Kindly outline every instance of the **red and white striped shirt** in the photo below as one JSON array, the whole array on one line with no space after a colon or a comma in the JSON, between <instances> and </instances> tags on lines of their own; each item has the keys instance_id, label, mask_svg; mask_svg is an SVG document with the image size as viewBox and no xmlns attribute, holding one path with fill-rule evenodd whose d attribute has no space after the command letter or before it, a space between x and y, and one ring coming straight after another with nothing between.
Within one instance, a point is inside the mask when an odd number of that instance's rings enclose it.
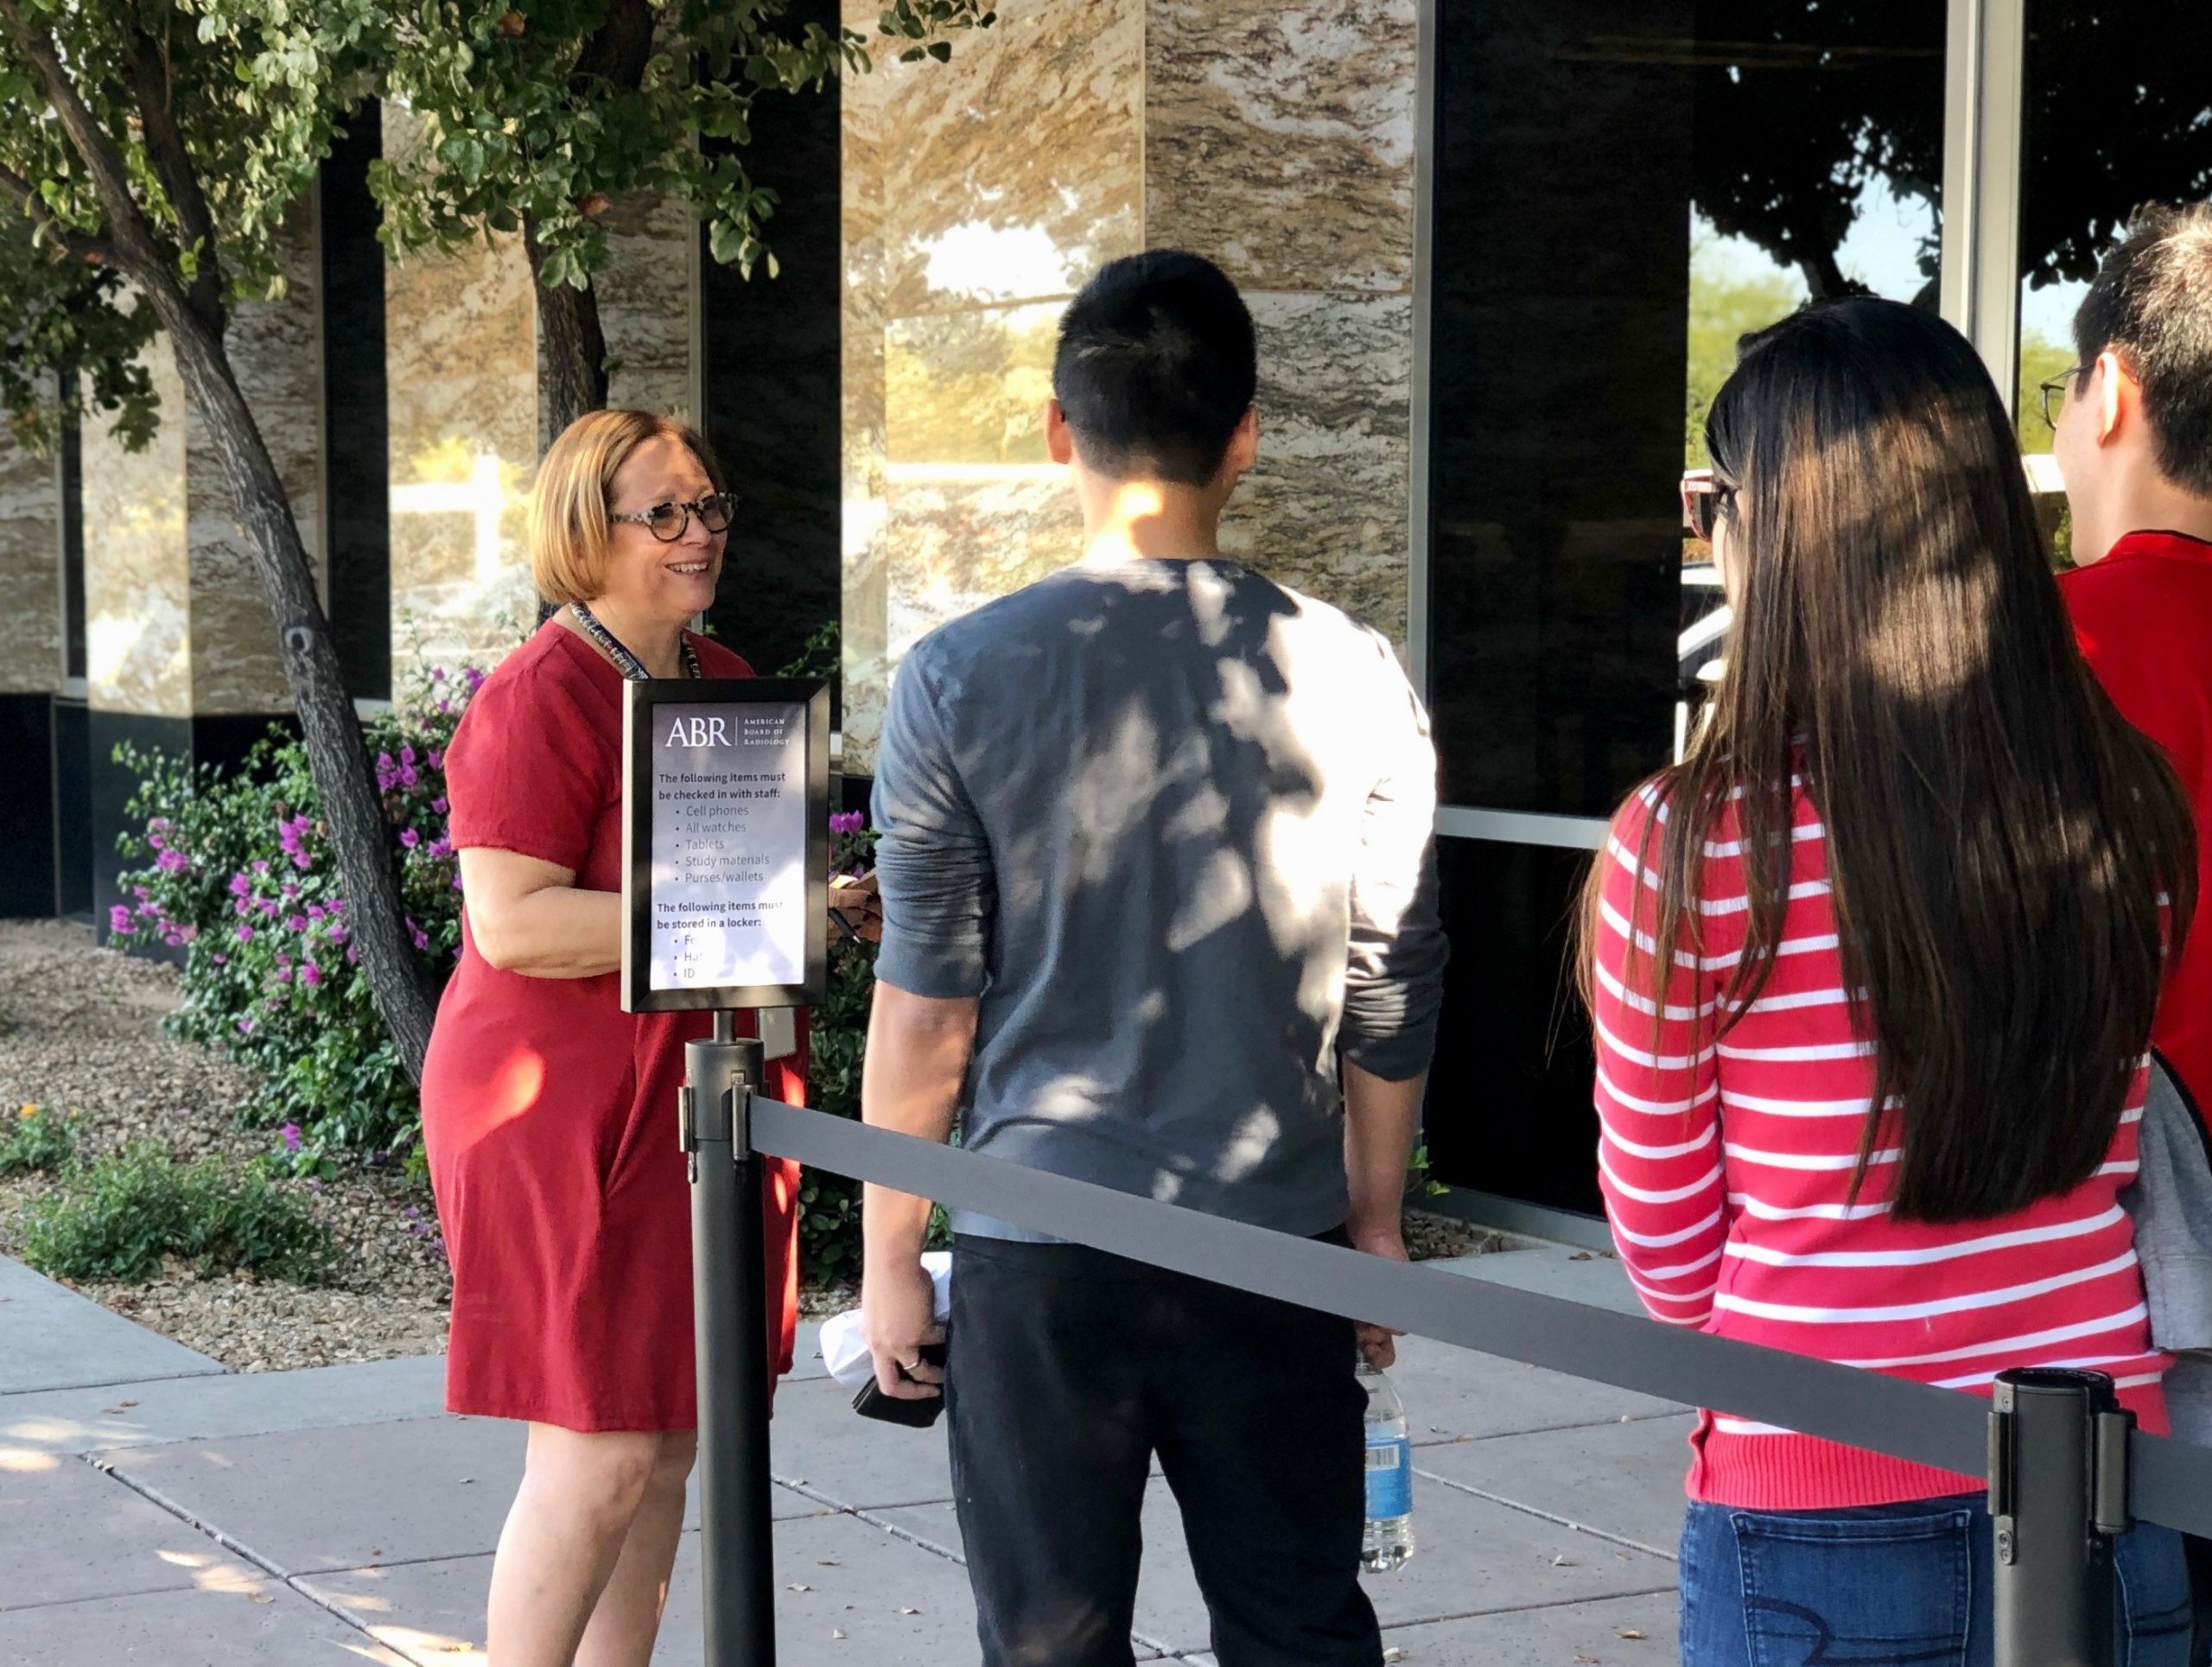
<instances>
[{"instance_id":1,"label":"red and white striped shirt","mask_svg":"<svg viewBox=\"0 0 2212 1667\"><path fill-rule=\"evenodd\" d=\"M1732 816L1719 818L1705 846L1695 951L1677 946L1663 1024L1654 1039L1657 876L1638 864L1656 800L1648 788L1619 813L1605 852L1594 1008L1601 1184L1619 1254L1648 1309L1668 1323L1980 1394L2000 1369L2028 1365L2091 1367L2111 1374L2146 1429L2165 1429L2159 1381L2168 1358L2152 1349L2144 1287L2120 1192L2134 1175L2146 1072L2139 1070L2107 1161L2081 1187L2001 1218L1940 1225L1893 1221L1886 1202L1896 1152L1878 1145L1856 1203L1848 1191L1872 1089L1874 1046L1853 1022L1842 980L1822 826L1809 799L1796 797L1790 897L1772 977L1716 1046L1711 1016L1742 950L1745 900ZM1973 1491L1982 1480L1707 1411L1692 1439L1691 1497L1742 1508L1789 1510L1880 1504ZM1626 945L1631 929L1642 946L1630 968Z\"/></svg>"}]
</instances>

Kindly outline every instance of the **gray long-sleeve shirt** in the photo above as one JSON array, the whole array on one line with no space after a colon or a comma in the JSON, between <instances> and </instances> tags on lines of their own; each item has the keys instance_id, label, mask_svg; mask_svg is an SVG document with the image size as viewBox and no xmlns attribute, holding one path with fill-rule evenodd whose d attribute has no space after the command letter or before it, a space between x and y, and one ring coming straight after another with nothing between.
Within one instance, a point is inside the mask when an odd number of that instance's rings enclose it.
<instances>
[{"instance_id":1,"label":"gray long-sleeve shirt","mask_svg":"<svg viewBox=\"0 0 2212 1667\"><path fill-rule=\"evenodd\" d=\"M877 971L881 981L925 997L980 997L979 1028L963 1117L963 1144L1013 1161L1293 1233L1318 1234L1348 1213L1338 1055L1398 1081L1421 1074L1432 1054L1446 947L1436 910L1432 837L1436 768L1425 714L1384 639L1342 614L1224 560L1073 567L939 629L913 648L896 676L880 745L873 805L886 926ZM1004 1224L963 1217L958 1230L1017 1239L1041 1237Z\"/></svg>"}]
</instances>

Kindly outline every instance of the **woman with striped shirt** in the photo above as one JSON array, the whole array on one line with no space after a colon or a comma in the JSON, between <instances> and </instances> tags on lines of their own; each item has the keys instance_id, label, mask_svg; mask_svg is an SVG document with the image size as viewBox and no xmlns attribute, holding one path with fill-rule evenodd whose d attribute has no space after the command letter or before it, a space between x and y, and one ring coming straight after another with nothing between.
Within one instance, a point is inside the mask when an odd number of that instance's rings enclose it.
<instances>
[{"instance_id":1,"label":"woman with striped shirt","mask_svg":"<svg viewBox=\"0 0 2212 1667\"><path fill-rule=\"evenodd\" d=\"M1716 557L1734 614L1725 674L1687 757L1630 798L1592 875L1581 959L1597 1043L1601 1180L1621 1257L1649 1310L1661 1320L1978 1394L2008 1366L2088 1366L2109 1373L2145 1428L2164 1429L2159 1378L2121 1188L2133 1172L2148 1039L2168 935L2189 918L2194 846L2184 799L2159 754L2116 716L2074 650L1999 398L1969 344L1936 317L1866 298L1804 312L1748 339L1708 418ZM1989 1529L1981 1481L1708 1411L1695 1432L1681 1562L1682 1659L1691 1667L1990 1661ZM2120 1661L2152 1667L2184 1661L2190 1617L2178 1540L2146 1524L2120 1542Z\"/></svg>"}]
</instances>

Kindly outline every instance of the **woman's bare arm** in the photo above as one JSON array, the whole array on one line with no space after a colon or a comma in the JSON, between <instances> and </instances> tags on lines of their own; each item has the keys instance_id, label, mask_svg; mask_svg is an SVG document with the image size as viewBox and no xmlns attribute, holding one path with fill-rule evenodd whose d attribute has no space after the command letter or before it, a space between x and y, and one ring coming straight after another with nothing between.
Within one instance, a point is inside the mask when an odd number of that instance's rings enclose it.
<instances>
[{"instance_id":1,"label":"woman's bare arm","mask_svg":"<svg viewBox=\"0 0 2212 1667\"><path fill-rule=\"evenodd\" d=\"M619 894L577 888L575 871L540 859L492 847L467 847L459 851L467 916L478 951L494 968L545 978L582 978L618 970L620 964L620 901Z\"/></svg>"}]
</instances>

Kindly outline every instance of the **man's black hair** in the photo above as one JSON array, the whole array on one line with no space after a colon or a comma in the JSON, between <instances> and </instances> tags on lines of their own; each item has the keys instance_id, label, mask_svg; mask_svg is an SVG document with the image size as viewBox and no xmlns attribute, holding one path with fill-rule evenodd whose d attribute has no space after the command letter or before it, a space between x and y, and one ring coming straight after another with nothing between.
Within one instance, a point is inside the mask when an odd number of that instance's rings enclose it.
<instances>
[{"instance_id":1,"label":"man's black hair","mask_svg":"<svg viewBox=\"0 0 2212 1667\"><path fill-rule=\"evenodd\" d=\"M2077 363L2087 367L2107 350L2119 353L2138 380L2158 466L2168 479L2188 492L2212 498L2212 202L2181 206L2146 205L2131 218L2125 239L2107 258L2075 318Z\"/></svg>"},{"instance_id":2,"label":"man's black hair","mask_svg":"<svg viewBox=\"0 0 2212 1667\"><path fill-rule=\"evenodd\" d=\"M1160 250L1114 260L1095 275L1067 308L1060 323L1052 386L1087 465L1121 477L1148 476L1194 487L1214 479L1236 427L1253 402L1256 385L1256 352L1251 317L1231 281L1210 260L1180 251Z\"/></svg>"}]
</instances>

